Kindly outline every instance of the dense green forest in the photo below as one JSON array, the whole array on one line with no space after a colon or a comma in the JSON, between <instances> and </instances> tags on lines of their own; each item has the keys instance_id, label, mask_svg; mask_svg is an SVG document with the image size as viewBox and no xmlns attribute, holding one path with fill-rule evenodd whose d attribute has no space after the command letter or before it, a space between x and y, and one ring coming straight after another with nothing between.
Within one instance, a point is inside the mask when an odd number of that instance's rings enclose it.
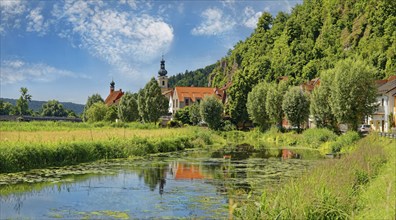
<instances>
[{"instance_id":1,"label":"dense green forest","mask_svg":"<svg viewBox=\"0 0 396 220\"><path fill-rule=\"evenodd\" d=\"M272 81L280 76L289 76L294 79L295 84L317 77L321 70L332 68L337 61L350 57L361 59L376 68L378 80L396 73L396 1L392 0L307 0L293 8L291 15L281 12L275 17L268 13L263 13L258 22L257 27L249 38L236 44L226 57L217 62L214 70L211 74L209 82L211 86L221 86L230 81L250 81L249 85L253 86L260 80Z\"/></svg>"},{"instance_id":2,"label":"dense green forest","mask_svg":"<svg viewBox=\"0 0 396 220\"><path fill-rule=\"evenodd\" d=\"M274 17L268 13L264 12L258 21L256 29L245 41L239 41L229 53L217 62L214 69L210 75L208 85L214 87L221 87L232 81L232 85L227 92L229 99L225 107L226 113L231 116L234 122L243 122L249 119L246 107L247 97L252 88L261 81L271 82L282 76L289 76L289 85L296 85L317 77L325 70L332 69L340 61L349 58L361 61L374 69L376 79L382 79L396 74L396 1L392 0L306 0L300 5L296 5L289 14L281 12Z\"/></svg>"},{"instance_id":3,"label":"dense green forest","mask_svg":"<svg viewBox=\"0 0 396 220\"><path fill-rule=\"evenodd\" d=\"M169 85L170 87L181 86L190 86L192 85L200 87L207 87L208 85L208 78L210 74L213 70L215 68L216 64L211 64L213 65L206 66L205 68L201 68L194 71L190 71L186 70L185 73L179 73L173 76L169 77Z\"/></svg>"}]
</instances>

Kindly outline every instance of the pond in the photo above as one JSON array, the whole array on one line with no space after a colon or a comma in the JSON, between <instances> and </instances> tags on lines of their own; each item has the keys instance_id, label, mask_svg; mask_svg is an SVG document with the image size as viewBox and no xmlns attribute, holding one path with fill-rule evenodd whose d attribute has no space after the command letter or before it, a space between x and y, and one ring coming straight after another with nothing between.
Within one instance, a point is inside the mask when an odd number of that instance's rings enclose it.
<instances>
[{"instance_id":1,"label":"pond","mask_svg":"<svg viewBox=\"0 0 396 220\"><path fill-rule=\"evenodd\" d=\"M208 152L196 150L151 156L143 159L130 159L103 161L59 168L42 169L10 174L0 174L0 219L17 218L31 218L35 219L52 218L69 218L77 219L86 218L93 219L164 218L228 218L232 209L242 201L253 198L251 195L260 195L264 189L275 189L283 182L290 178L299 176L314 164L316 160L302 158L298 159L283 159L279 157L271 157L268 152L253 153L220 151Z\"/></svg>"}]
</instances>

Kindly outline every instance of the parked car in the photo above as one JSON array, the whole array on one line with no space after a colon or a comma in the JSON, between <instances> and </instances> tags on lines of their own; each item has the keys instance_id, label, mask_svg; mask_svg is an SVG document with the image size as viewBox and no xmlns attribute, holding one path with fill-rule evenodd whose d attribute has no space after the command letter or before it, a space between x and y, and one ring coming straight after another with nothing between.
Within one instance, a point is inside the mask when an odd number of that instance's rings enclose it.
<instances>
[{"instance_id":1,"label":"parked car","mask_svg":"<svg viewBox=\"0 0 396 220\"><path fill-rule=\"evenodd\" d=\"M362 125L357 129L362 133L367 133L371 131L371 126L367 124L364 124Z\"/></svg>"}]
</instances>

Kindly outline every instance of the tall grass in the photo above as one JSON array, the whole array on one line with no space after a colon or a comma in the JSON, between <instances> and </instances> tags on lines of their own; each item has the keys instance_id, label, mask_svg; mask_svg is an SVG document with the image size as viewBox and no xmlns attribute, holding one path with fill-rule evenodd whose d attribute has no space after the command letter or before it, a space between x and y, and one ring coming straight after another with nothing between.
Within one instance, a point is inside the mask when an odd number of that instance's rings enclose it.
<instances>
[{"instance_id":1,"label":"tall grass","mask_svg":"<svg viewBox=\"0 0 396 220\"><path fill-rule=\"evenodd\" d=\"M370 136L361 140L356 143L356 150L339 160L325 160L308 173L297 179L292 180L276 190L267 189L260 199L256 203L240 204L235 216L244 219L347 219L359 215L359 210L369 210L374 213L371 213L366 216L375 216L385 211L381 209L373 210L370 203L361 199L368 189L372 188L373 191L379 191L382 196L387 187L380 189L374 189L371 184L375 184L376 180L381 177L381 169L390 165L394 165L394 146L395 142L373 136ZM383 199L378 207L389 207L388 211L386 215L378 215L389 219L394 218L395 212L395 202L393 193L392 199ZM390 183L394 193L394 185L395 173L390 174L389 170L389 175L394 180ZM384 185L386 181L382 181L377 184ZM368 193L369 196L374 193ZM392 201L390 204L386 202Z\"/></svg>"},{"instance_id":2,"label":"tall grass","mask_svg":"<svg viewBox=\"0 0 396 220\"><path fill-rule=\"evenodd\" d=\"M54 121L34 121L30 122L0 122L0 131L65 131L86 129L105 128L118 128L141 129L157 129L160 127L156 124L152 123L141 123L137 122L125 123L98 122L94 123L78 123L74 122Z\"/></svg>"},{"instance_id":3,"label":"tall grass","mask_svg":"<svg viewBox=\"0 0 396 220\"><path fill-rule=\"evenodd\" d=\"M161 129L162 134L165 131L174 131L166 136L160 134L160 132L145 136L136 135L125 137L119 137L113 136L102 139L72 140L67 140L49 141L45 142L41 141L24 142L20 141L5 141L0 143L0 173L7 172L13 172L37 168L42 168L52 166L62 166L103 159L124 158L132 156L143 156L152 153L167 152L185 149L185 148L200 147L211 144L216 140L213 133L207 130L197 128L173 129Z\"/></svg>"}]
</instances>

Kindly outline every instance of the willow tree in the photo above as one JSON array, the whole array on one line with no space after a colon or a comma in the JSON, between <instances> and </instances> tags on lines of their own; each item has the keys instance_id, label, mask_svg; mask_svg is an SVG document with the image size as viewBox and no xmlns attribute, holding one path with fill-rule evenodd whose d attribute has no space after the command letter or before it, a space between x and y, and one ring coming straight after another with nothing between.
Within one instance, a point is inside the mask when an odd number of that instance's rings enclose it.
<instances>
[{"instance_id":1,"label":"willow tree","mask_svg":"<svg viewBox=\"0 0 396 220\"><path fill-rule=\"evenodd\" d=\"M288 90L285 95L282 104L282 108L285 114L286 118L292 126L293 126L297 127L300 132L301 125L308 120L309 114L309 101L307 96L301 91L299 87L295 87Z\"/></svg>"},{"instance_id":2,"label":"willow tree","mask_svg":"<svg viewBox=\"0 0 396 220\"><path fill-rule=\"evenodd\" d=\"M138 97L138 108L139 114L143 121L144 122L155 122L163 115L167 113L168 107L168 101L166 97L162 95L161 89L158 84L154 77L146 84L143 90L140 91Z\"/></svg>"},{"instance_id":3,"label":"willow tree","mask_svg":"<svg viewBox=\"0 0 396 220\"><path fill-rule=\"evenodd\" d=\"M360 60L350 59L350 58L338 62L333 69L329 70L332 74L333 79L331 85L330 105L333 113L339 123L344 123L348 125L350 129L357 130L358 124L362 123L365 116L370 115L374 112L376 107L373 103L375 103L377 94L377 90L374 83L374 77L376 70Z\"/></svg>"}]
</instances>

